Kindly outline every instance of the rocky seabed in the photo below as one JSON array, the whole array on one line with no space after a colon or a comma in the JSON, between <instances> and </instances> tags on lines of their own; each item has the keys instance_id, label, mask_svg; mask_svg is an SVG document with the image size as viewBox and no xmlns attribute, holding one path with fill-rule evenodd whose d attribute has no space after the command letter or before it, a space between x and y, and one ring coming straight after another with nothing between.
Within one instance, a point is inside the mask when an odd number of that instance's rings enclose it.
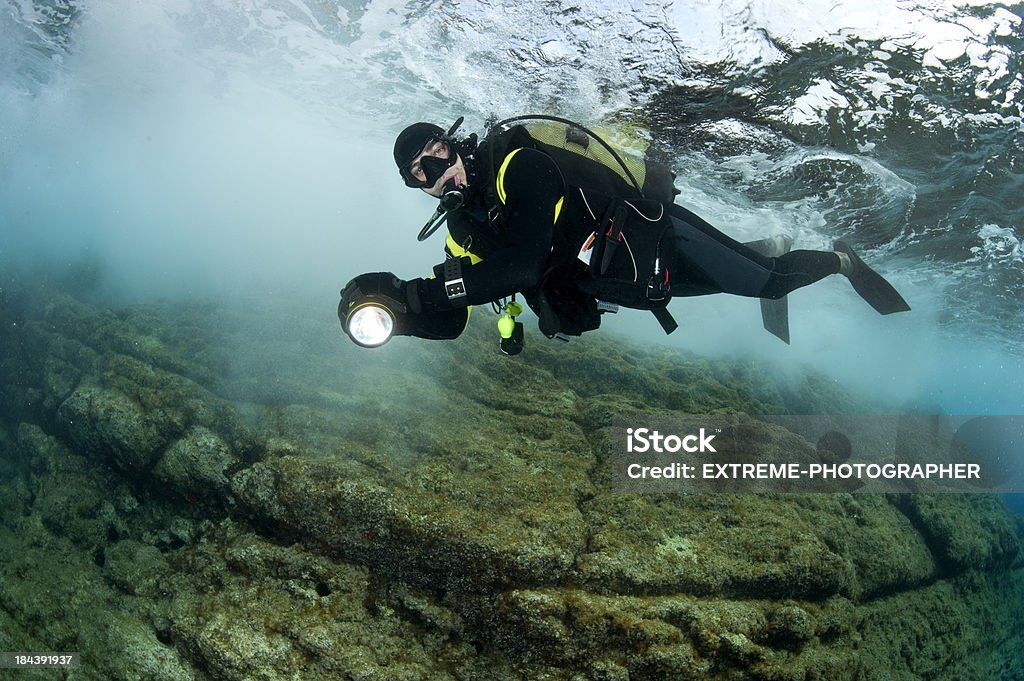
<instances>
[{"instance_id":1,"label":"rocky seabed","mask_svg":"<svg viewBox=\"0 0 1024 681\"><path fill-rule=\"evenodd\" d=\"M532 680L608 681L677 679L894 681L1024 679L1019 658L1024 626L1024 575L1019 524L992 495L757 494L645 495L611 492L608 452L612 416L635 413L833 413L859 405L820 376L785 382L743 361L713 362L663 349L644 349L604 336L562 346L531 335L526 352L515 360L501 356L483 311L464 338L445 344L399 339L373 354L346 345L327 310L162 303L112 310L56 294L0 306L0 378L0 651L81 651L83 664L71 669L6 672L20 679L171 679ZM766 426L759 442L791 457L814 449Z\"/></svg>"}]
</instances>

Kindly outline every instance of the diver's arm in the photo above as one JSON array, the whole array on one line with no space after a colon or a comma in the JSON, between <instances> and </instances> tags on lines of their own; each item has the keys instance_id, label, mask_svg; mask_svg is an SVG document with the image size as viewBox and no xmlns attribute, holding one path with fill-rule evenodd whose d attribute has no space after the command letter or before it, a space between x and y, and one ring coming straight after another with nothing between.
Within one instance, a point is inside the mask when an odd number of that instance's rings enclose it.
<instances>
[{"instance_id":1,"label":"diver's arm","mask_svg":"<svg viewBox=\"0 0 1024 681\"><path fill-rule=\"evenodd\" d=\"M490 302L520 291L532 290L539 286L545 273L550 252L557 207L564 193L560 172L552 160L540 151L522 147L508 161L499 190L499 199L503 199L507 247L489 254L485 260L473 265L465 264L459 273L465 294L450 298L446 292L444 277L415 282L423 308L445 310Z\"/></svg>"},{"instance_id":2,"label":"diver's arm","mask_svg":"<svg viewBox=\"0 0 1024 681\"><path fill-rule=\"evenodd\" d=\"M444 340L457 338L464 330L467 324L469 312L467 307L459 309L424 311L418 314L410 314L408 320L408 330L401 334L432 340Z\"/></svg>"},{"instance_id":3,"label":"diver's arm","mask_svg":"<svg viewBox=\"0 0 1024 681\"><path fill-rule=\"evenodd\" d=\"M348 282L342 290L338 308L338 317L344 332L350 336L356 343L365 347L375 347L385 342L393 335L414 336L433 340L457 338L465 329L469 312L467 308L442 310L422 310L411 282L403 281L391 272L372 272L359 275ZM385 310L387 314L378 314L373 311Z\"/></svg>"}]
</instances>

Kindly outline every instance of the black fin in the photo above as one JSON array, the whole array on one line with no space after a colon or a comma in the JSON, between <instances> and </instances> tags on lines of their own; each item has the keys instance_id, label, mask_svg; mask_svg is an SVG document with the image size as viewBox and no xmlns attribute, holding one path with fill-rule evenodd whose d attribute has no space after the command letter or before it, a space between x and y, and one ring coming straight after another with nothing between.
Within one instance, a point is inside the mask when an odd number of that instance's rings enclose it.
<instances>
[{"instance_id":1,"label":"black fin","mask_svg":"<svg viewBox=\"0 0 1024 681\"><path fill-rule=\"evenodd\" d=\"M777 299L760 299L763 326L768 331L787 344L790 344L790 334L788 310L788 298L784 296ZM793 240L787 236L781 236L745 243L745 245L762 254L771 257L778 257L789 251Z\"/></svg>"},{"instance_id":2,"label":"black fin","mask_svg":"<svg viewBox=\"0 0 1024 681\"><path fill-rule=\"evenodd\" d=\"M790 344L790 336L788 312L788 300L785 296L778 299L760 299L763 325L765 329L787 344Z\"/></svg>"},{"instance_id":3,"label":"black fin","mask_svg":"<svg viewBox=\"0 0 1024 681\"><path fill-rule=\"evenodd\" d=\"M872 269L862 261L848 244L842 241L836 241L833 247L835 251L846 254L850 258L853 268L852 272L847 275L855 291L880 314L885 315L911 310L910 306L893 286L883 277Z\"/></svg>"}]
</instances>

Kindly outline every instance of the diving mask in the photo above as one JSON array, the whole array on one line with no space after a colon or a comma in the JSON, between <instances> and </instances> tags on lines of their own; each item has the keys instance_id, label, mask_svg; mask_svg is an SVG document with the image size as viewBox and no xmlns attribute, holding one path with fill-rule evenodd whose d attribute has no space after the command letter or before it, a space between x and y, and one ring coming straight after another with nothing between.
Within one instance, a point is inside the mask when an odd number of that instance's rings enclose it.
<instances>
[{"instance_id":1,"label":"diving mask","mask_svg":"<svg viewBox=\"0 0 1024 681\"><path fill-rule=\"evenodd\" d=\"M427 142L420 153L402 171L402 176L407 186L414 188L426 188L433 187L446 171L454 165L458 157L452 150L451 146L445 139L433 138Z\"/></svg>"}]
</instances>

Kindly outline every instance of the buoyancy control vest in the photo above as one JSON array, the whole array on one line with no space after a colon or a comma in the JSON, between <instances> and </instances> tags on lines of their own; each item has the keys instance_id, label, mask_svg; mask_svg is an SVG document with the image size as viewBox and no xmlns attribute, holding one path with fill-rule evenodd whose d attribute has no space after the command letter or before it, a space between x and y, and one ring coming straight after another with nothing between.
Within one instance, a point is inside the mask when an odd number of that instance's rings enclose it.
<instances>
[{"instance_id":1,"label":"buoyancy control vest","mask_svg":"<svg viewBox=\"0 0 1024 681\"><path fill-rule=\"evenodd\" d=\"M572 121L552 116L529 115L509 119L494 124L488 134L488 139L508 135L522 146L530 145L546 153L556 162L568 184L622 198L644 198L671 203L678 193L673 184L675 176L666 166L647 155L644 149L616 148L595 133Z\"/></svg>"},{"instance_id":2,"label":"buoyancy control vest","mask_svg":"<svg viewBox=\"0 0 1024 681\"><path fill-rule=\"evenodd\" d=\"M553 235L553 247L543 284L536 291L523 291L524 298L539 317L541 331L547 335L577 335L599 327L604 303L654 311L667 333L675 327L665 308L670 298L669 272L661 265L661 253L668 253L669 220L663 203L672 203L675 195L674 174L665 166L649 158L614 149L594 133L565 119L543 116L524 116L495 124L474 151L474 160L485 194L483 202L449 218L448 252L455 256L486 257L486 252L500 245L505 227L497 190L503 161L518 148L534 148L548 155L560 170L566 188L565 203Z\"/></svg>"}]
</instances>

